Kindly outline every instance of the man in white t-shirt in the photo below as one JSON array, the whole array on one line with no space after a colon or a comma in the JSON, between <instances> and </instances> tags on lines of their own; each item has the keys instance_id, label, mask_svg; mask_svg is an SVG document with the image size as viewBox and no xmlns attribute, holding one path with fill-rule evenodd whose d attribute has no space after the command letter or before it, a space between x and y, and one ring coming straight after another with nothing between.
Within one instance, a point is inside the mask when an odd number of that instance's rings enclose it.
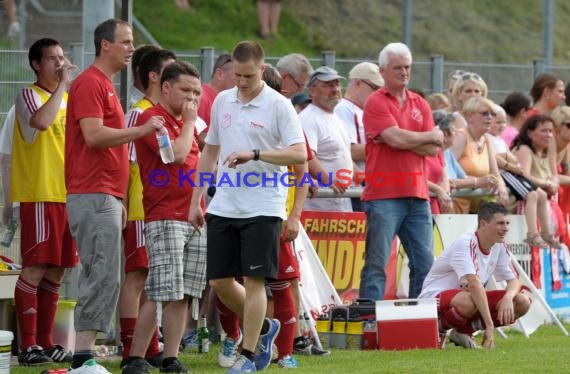
<instances>
[{"instance_id":1,"label":"man in white t-shirt","mask_svg":"<svg viewBox=\"0 0 570 374\"><path fill-rule=\"evenodd\" d=\"M367 98L378 89L384 86L384 81L380 73L378 65L370 62L361 62L353 67L350 71L348 77L349 79L347 88L344 96L334 110L337 115L343 120L350 142L351 155L355 165L355 172L364 172L365 149L366 139L362 118L363 114L363 108ZM359 198L352 198L351 200L353 211L364 211Z\"/></svg>"},{"instance_id":2,"label":"man in white t-shirt","mask_svg":"<svg viewBox=\"0 0 570 374\"><path fill-rule=\"evenodd\" d=\"M229 372L248 372L264 369L269 365L272 353L272 345L280 329L280 322L275 319L265 319L267 300L264 284L266 278L276 278L278 267L279 242L282 220L286 219L285 208L287 185L280 181L287 170L286 165L306 163L307 154L305 141L297 115L290 101L262 81L264 66L264 52L259 43L244 41L237 44L232 53L232 58L236 87L220 92L214 101L210 125L196 175L189 217L190 222L197 228L205 224L200 203L204 185L200 181L201 177L213 171L218 160L217 191L207 209L207 277L211 286L225 306L240 316L243 322L242 352ZM245 277L243 286L234 279L240 276Z\"/></svg>"},{"instance_id":3,"label":"man in white t-shirt","mask_svg":"<svg viewBox=\"0 0 570 374\"><path fill-rule=\"evenodd\" d=\"M309 161L309 171L311 175L317 182L317 187L331 187L337 194L342 195L351 184L353 169L353 164L350 152L350 142L342 119L335 113L334 109L341 99L340 79L345 79L335 70L326 66L322 66L314 71L307 84L312 102L299 114L299 118L311 149L315 157ZM306 200L304 210L325 211L335 211L352 212L351 200L342 196L333 198L315 198Z\"/></svg>"},{"instance_id":4,"label":"man in white t-shirt","mask_svg":"<svg viewBox=\"0 0 570 374\"><path fill-rule=\"evenodd\" d=\"M11 164L12 146L15 118L15 104L9 110L6 116L3 127L0 131L0 174L2 177L2 184L4 195L2 218L2 223L7 224L11 221L13 212L12 203L10 199L10 182Z\"/></svg>"},{"instance_id":5,"label":"man in white t-shirt","mask_svg":"<svg viewBox=\"0 0 570 374\"><path fill-rule=\"evenodd\" d=\"M438 298L440 345L444 345L447 330L453 329L449 334L450 341L466 348L479 348L471 336L476 331L483 330L483 346L489 348L494 346L494 327L512 324L520 317L526 314L531 304L530 291L518 281L518 274L512 265L509 251L504 241L509 228L508 212L504 206L496 203L486 203L480 206L478 217L478 227L475 233L466 233L446 248L432 266L424 282L420 298ZM493 275L497 282L506 281L507 285L504 290L485 291L485 286Z\"/></svg>"}]
</instances>

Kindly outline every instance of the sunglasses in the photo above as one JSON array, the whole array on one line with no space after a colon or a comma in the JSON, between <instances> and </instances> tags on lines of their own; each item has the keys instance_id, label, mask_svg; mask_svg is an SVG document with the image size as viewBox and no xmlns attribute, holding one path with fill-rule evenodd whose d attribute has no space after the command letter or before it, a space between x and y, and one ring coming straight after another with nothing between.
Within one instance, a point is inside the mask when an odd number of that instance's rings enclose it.
<instances>
[{"instance_id":1,"label":"sunglasses","mask_svg":"<svg viewBox=\"0 0 570 374\"><path fill-rule=\"evenodd\" d=\"M493 112L489 111L480 111L482 112L478 112L481 116L486 117L493 117L496 115Z\"/></svg>"},{"instance_id":2,"label":"sunglasses","mask_svg":"<svg viewBox=\"0 0 570 374\"><path fill-rule=\"evenodd\" d=\"M459 69L454 71L449 74L449 78L454 79L452 80L457 80L464 75L468 73L467 71L461 70Z\"/></svg>"},{"instance_id":3,"label":"sunglasses","mask_svg":"<svg viewBox=\"0 0 570 374\"><path fill-rule=\"evenodd\" d=\"M567 128L570 129L570 122L567 122L565 123L562 124Z\"/></svg>"},{"instance_id":4,"label":"sunglasses","mask_svg":"<svg viewBox=\"0 0 570 374\"><path fill-rule=\"evenodd\" d=\"M224 66L232 62L232 60L231 56L227 56L217 61L218 63L216 68L219 69L223 69Z\"/></svg>"},{"instance_id":5,"label":"sunglasses","mask_svg":"<svg viewBox=\"0 0 570 374\"><path fill-rule=\"evenodd\" d=\"M380 87L374 84L373 83L366 80L359 80L362 82L372 89L374 91L378 90Z\"/></svg>"},{"instance_id":6,"label":"sunglasses","mask_svg":"<svg viewBox=\"0 0 570 374\"><path fill-rule=\"evenodd\" d=\"M483 81L483 79L478 74L474 73L466 73L461 76L461 80L464 81L468 80Z\"/></svg>"}]
</instances>

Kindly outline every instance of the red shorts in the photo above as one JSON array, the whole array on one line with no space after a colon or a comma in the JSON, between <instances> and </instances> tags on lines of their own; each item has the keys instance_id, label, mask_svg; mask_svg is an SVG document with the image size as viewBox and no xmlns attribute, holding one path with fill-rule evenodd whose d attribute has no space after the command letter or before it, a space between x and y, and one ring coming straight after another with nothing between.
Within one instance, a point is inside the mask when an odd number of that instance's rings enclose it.
<instances>
[{"instance_id":1,"label":"red shorts","mask_svg":"<svg viewBox=\"0 0 570 374\"><path fill-rule=\"evenodd\" d=\"M280 237L279 258L279 267L277 276L276 280L288 280L295 279L299 278L299 267L297 259L295 255L293 247L292 242L286 242Z\"/></svg>"},{"instance_id":2,"label":"red shorts","mask_svg":"<svg viewBox=\"0 0 570 374\"><path fill-rule=\"evenodd\" d=\"M43 202L34 202L30 203L20 202L21 239L20 243L21 247L22 265L25 267L42 264L46 264L60 267L71 268L77 264L79 259L76 245L70 232L65 203Z\"/></svg>"},{"instance_id":3,"label":"red shorts","mask_svg":"<svg viewBox=\"0 0 570 374\"><path fill-rule=\"evenodd\" d=\"M127 221L126 227L123 231L124 241L125 267L125 273L140 269L144 269L148 270L149 266L147 253L145 245L144 232L144 220L138 220L136 221Z\"/></svg>"}]
</instances>

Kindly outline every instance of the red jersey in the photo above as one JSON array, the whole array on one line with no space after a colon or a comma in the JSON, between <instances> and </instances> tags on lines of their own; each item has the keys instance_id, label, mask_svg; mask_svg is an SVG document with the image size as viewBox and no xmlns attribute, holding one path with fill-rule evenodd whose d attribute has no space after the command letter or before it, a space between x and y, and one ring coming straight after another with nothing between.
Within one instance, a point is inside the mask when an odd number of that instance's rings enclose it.
<instances>
[{"instance_id":1,"label":"red jersey","mask_svg":"<svg viewBox=\"0 0 570 374\"><path fill-rule=\"evenodd\" d=\"M393 199L391 198L415 197L427 200L429 196L425 163L425 158L409 150L396 149L384 143L378 144L374 143L372 139L381 134L386 129L393 126L397 126L402 129L419 132L430 131L434 126L431 109L426 101L420 96L406 89L407 100L404 108L400 106L398 99L389 94L385 88L381 88L369 96L365 104L363 116L364 127L367 135L365 152L366 156L365 164L366 180L362 200Z\"/></svg>"},{"instance_id":2,"label":"red jersey","mask_svg":"<svg viewBox=\"0 0 570 374\"><path fill-rule=\"evenodd\" d=\"M65 179L68 194L87 193L101 193L108 194L121 198L125 198L129 173L127 144L109 148L101 148L89 147L86 143L78 121L85 118L98 118L102 120L104 126L116 129L124 129L124 114L119 99L112 82L104 73L94 66L91 66L75 79L70 89L67 107L65 149Z\"/></svg>"},{"instance_id":3,"label":"red jersey","mask_svg":"<svg viewBox=\"0 0 570 374\"><path fill-rule=\"evenodd\" d=\"M145 222L161 220L168 220L187 221L193 188L190 182L185 177L193 181L195 174L189 174L197 168L199 153L198 143L195 136L191 149L182 165L172 163L167 165L163 163L160 156L156 134L153 132L145 137L135 140L137 159L140 169L140 174L143 187L143 202ZM183 127L183 121L174 118L162 105L158 104L142 112L138 120L137 126L144 124L153 116L162 116L165 120L164 128L168 131L171 140L175 142ZM168 181L162 185L158 186L157 180ZM168 173L168 178L164 175L158 174Z\"/></svg>"}]
</instances>

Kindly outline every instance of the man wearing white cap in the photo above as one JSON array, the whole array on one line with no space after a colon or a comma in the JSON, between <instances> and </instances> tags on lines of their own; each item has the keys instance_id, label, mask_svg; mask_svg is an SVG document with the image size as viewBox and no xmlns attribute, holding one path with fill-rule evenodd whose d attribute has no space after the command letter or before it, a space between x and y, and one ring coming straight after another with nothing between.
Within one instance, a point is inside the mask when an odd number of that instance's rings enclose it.
<instances>
[{"instance_id":1,"label":"man wearing white cap","mask_svg":"<svg viewBox=\"0 0 570 374\"><path fill-rule=\"evenodd\" d=\"M364 104L369 95L384 85L384 81L380 73L378 65L368 62L361 62L353 67L349 74L349 79L344 98L340 102L335 108L335 113L343 119L345 127L349 137L352 160L354 161L355 172L364 171L365 149L366 138L362 118ZM353 211L362 211L361 203L359 198L351 199Z\"/></svg>"},{"instance_id":2,"label":"man wearing white cap","mask_svg":"<svg viewBox=\"0 0 570 374\"><path fill-rule=\"evenodd\" d=\"M305 132L311 149L315 157L309 161L309 171L312 177L316 179L319 187L332 187L336 194L344 194L347 188L346 181L339 182L338 177L340 172L344 178L352 178L353 164L350 152L350 142L344 127L343 120L335 113L334 109L341 99L340 79L344 79L336 70L323 65L312 73L307 84L312 102L299 115L300 122ZM352 211L350 199L342 197L336 198L316 198L310 199L305 202L304 210L333 211Z\"/></svg>"}]
</instances>

